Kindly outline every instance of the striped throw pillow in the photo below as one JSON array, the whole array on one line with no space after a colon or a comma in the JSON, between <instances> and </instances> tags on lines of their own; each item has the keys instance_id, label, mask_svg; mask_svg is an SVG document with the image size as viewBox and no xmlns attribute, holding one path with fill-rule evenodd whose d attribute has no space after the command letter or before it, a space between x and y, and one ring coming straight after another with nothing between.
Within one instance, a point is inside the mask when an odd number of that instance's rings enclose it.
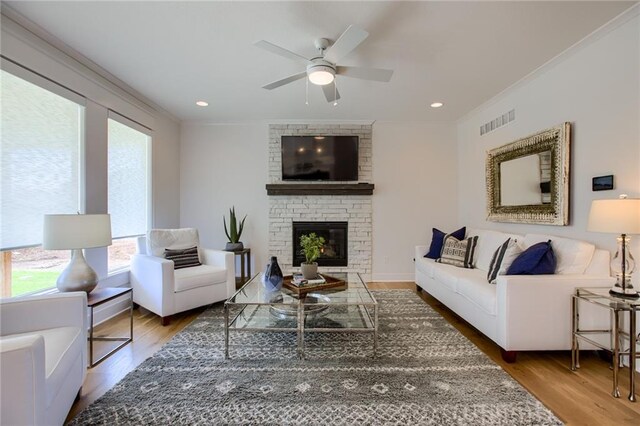
<instances>
[{"instance_id":1,"label":"striped throw pillow","mask_svg":"<svg viewBox=\"0 0 640 426\"><path fill-rule=\"evenodd\" d=\"M185 249L178 250L164 249L164 256L165 258L174 262L174 269L179 269L198 266L202 265L199 259L198 251L197 247L193 247Z\"/></svg>"},{"instance_id":2,"label":"striped throw pillow","mask_svg":"<svg viewBox=\"0 0 640 426\"><path fill-rule=\"evenodd\" d=\"M487 279L489 283L496 284L497 275L505 275L508 269L516 258L520 255L522 251L518 244L518 240L509 238L497 248L492 258L487 275Z\"/></svg>"},{"instance_id":3,"label":"striped throw pillow","mask_svg":"<svg viewBox=\"0 0 640 426\"><path fill-rule=\"evenodd\" d=\"M477 244L478 237L476 236L460 240L459 240L450 234L445 236L441 257L435 261L459 267L471 269L473 268L475 251Z\"/></svg>"}]
</instances>

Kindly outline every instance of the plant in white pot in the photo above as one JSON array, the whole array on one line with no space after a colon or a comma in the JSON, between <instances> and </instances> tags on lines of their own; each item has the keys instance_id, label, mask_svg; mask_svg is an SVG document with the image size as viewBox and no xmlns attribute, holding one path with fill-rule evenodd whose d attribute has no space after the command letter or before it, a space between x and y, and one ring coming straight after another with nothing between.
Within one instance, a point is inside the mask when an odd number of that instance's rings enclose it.
<instances>
[{"instance_id":1,"label":"plant in white pot","mask_svg":"<svg viewBox=\"0 0 640 426\"><path fill-rule=\"evenodd\" d=\"M239 251L244 249L243 244L240 240L247 214L238 225L238 223L236 218L235 207L230 208L230 213L229 230L227 227L226 219L223 215L223 221L225 233L229 241L226 245L225 250L228 251Z\"/></svg>"},{"instance_id":2,"label":"plant in white pot","mask_svg":"<svg viewBox=\"0 0 640 426\"><path fill-rule=\"evenodd\" d=\"M305 279L315 279L318 274L318 265L316 261L321 256L321 251L324 245L325 241L324 237L318 236L314 232L300 237L301 252L305 257L305 262L301 262L301 271Z\"/></svg>"}]
</instances>

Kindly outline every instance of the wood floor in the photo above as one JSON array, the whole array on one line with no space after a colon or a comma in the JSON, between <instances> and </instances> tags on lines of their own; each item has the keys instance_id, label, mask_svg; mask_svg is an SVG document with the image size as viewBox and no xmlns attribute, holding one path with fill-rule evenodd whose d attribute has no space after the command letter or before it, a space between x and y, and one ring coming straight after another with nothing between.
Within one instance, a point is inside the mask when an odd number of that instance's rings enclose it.
<instances>
[{"instance_id":1,"label":"wood floor","mask_svg":"<svg viewBox=\"0 0 640 426\"><path fill-rule=\"evenodd\" d=\"M501 357L499 347L426 293L422 292L421 297L470 340L550 409L567 425L640 425L640 402L632 403L627 400L628 390L628 369L621 370L621 399L611 397L611 371L607 362L601 359L593 352L581 352L581 369L576 373L569 371L570 352L520 352L516 364L506 364ZM134 310L134 342L121 350L94 368L89 369L80 397L73 406L68 418L70 419L102 395L143 361L152 355L203 311L201 308L174 316L170 325L162 328L159 317L142 309ZM99 335L126 334L128 330L128 315L121 315L96 328ZM414 283L370 283L370 289L415 289Z\"/></svg>"}]
</instances>

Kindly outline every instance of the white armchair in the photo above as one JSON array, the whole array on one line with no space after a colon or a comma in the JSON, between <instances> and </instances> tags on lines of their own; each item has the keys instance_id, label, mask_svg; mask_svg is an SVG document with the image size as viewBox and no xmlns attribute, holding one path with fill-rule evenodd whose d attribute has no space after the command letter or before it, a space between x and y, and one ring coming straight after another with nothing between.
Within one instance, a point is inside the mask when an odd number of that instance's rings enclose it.
<instances>
[{"instance_id":1,"label":"white armchair","mask_svg":"<svg viewBox=\"0 0 640 426\"><path fill-rule=\"evenodd\" d=\"M151 230L146 237L138 237L138 253L132 257L130 274L134 303L140 305L161 317L163 325L168 325L173 314L217 302L225 300L235 292L235 265L233 253L217 250L200 248L197 230L192 228L168 230ZM174 270L174 262L163 257L165 249L185 249L198 246L199 258L203 265Z\"/></svg>"},{"instance_id":2,"label":"white armchair","mask_svg":"<svg viewBox=\"0 0 640 426\"><path fill-rule=\"evenodd\" d=\"M81 388L86 374L87 360L87 296L85 292L74 292L42 296L13 298L0 301L0 425L62 425L73 403Z\"/></svg>"}]
</instances>

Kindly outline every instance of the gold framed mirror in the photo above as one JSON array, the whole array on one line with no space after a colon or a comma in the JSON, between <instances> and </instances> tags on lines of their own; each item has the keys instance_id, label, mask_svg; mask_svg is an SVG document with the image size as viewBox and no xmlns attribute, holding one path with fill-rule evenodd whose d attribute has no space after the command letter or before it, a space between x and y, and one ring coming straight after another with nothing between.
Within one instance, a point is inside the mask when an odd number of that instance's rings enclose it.
<instances>
[{"instance_id":1,"label":"gold framed mirror","mask_svg":"<svg viewBox=\"0 0 640 426\"><path fill-rule=\"evenodd\" d=\"M487 212L489 221L535 224L558 225L569 225L569 176L571 127L569 121L560 125L537 133L494 149L487 153L486 162Z\"/></svg>"}]
</instances>

